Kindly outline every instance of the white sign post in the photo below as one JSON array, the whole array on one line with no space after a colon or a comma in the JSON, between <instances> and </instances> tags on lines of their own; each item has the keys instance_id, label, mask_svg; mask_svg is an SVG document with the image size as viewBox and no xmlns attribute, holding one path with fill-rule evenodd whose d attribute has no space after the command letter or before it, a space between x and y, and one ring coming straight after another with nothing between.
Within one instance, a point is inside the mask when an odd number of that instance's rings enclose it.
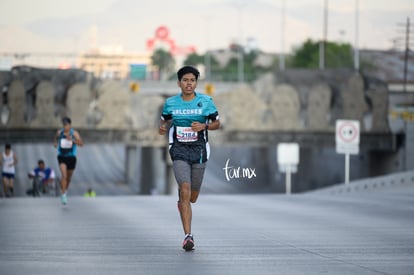
<instances>
[{"instance_id":1,"label":"white sign post","mask_svg":"<svg viewBox=\"0 0 414 275\"><path fill-rule=\"evenodd\" d=\"M345 184L349 184L350 172L350 154L359 154L360 132L360 125L359 121L355 120L336 120L336 139L335 137L336 144L336 152L339 154L345 154Z\"/></svg>"},{"instance_id":2,"label":"white sign post","mask_svg":"<svg viewBox=\"0 0 414 275\"><path fill-rule=\"evenodd\" d=\"M286 183L285 181L286 189L286 194L291 194L291 173L297 173L297 166L299 163L299 144L295 143L279 143L277 147L277 159L279 167L279 170L286 173Z\"/></svg>"}]
</instances>

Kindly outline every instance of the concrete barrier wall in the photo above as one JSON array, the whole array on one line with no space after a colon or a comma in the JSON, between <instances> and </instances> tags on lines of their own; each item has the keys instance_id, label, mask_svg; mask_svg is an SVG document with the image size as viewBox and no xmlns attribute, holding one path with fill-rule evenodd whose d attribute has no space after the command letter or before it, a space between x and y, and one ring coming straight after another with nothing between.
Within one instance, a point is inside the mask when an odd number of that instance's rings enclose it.
<instances>
[{"instance_id":1,"label":"concrete barrier wall","mask_svg":"<svg viewBox=\"0 0 414 275\"><path fill-rule=\"evenodd\" d=\"M385 189L389 190L390 189L409 186L414 186L414 170L405 172L395 173L389 175L358 180L353 181L348 184L340 184L317 190L310 193L327 193L336 195L338 194L342 194L360 192L369 192L380 191Z\"/></svg>"},{"instance_id":2,"label":"concrete barrier wall","mask_svg":"<svg viewBox=\"0 0 414 275\"><path fill-rule=\"evenodd\" d=\"M348 71L331 71L290 70L266 75L254 83L221 87L214 97L224 125L223 130L228 130L317 131L333 132L335 119L355 119L360 121L362 131L373 132L389 132L388 119L388 100L386 87L378 81L372 81ZM174 90L179 93L175 82L164 82L157 85L159 91L133 93L125 81L103 81L98 85L90 85L97 82L86 78L82 71L44 70L33 68L20 67L13 69L14 75L7 93L8 105L12 111L6 127L56 127L56 120L49 117L54 116L57 120L66 115L71 116L74 124L79 128L118 129L141 129L144 121L154 121L158 114L166 91ZM204 92L203 86L199 85L197 91Z\"/></svg>"}]
</instances>

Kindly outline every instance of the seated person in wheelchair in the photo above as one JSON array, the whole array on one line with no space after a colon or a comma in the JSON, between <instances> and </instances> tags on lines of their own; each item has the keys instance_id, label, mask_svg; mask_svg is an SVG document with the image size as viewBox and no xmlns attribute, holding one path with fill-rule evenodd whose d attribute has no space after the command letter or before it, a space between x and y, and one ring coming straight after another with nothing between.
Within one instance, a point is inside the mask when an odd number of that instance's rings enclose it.
<instances>
[{"instance_id":1,"label":"seated person in wheelchair","mask_svg":"<svg viewBox=\"0 0 414 275\"><path fill-rule=\"evenodd\" d=\"M43 191L44 194L48 188L48 186L53 184L55 179L55 173L53 169L45 166L45 162L43 160L39 160L38 162L38 166L29 173L28 172L28 177L31 179L39 178L40 182L39 185L41 186L33 186L34 188L38 188ZM40 190L35 190L38 191Z\"/></svg>"}]
</instances>

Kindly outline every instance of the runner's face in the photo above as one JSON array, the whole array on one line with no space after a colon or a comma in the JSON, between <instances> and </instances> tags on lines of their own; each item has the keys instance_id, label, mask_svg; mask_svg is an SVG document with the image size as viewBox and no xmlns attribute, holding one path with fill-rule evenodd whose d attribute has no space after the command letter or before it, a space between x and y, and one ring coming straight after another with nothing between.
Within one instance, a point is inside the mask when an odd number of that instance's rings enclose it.
<instances>
[{"instance_id":1,"label":"runner's face","mask_svg":"<svg viewBox=\"0 0 414 275\"><path fill-rule=\"evenodd\" d=\"M66 124L68 123L64 124L63 123L63 127L65 131L69 131L71 128L71 124Z\"/></svg>"},{"instance_id":2,"label":"runner's face","mask_svg":"<svg viewBox=\"0 0 414 275\"><path fill-rule=\"evenodd\" d=\"M189 74L185 74L182 78L181 81L178 81L178 85L181 89L183 94L185 95L189 95L193 94L195 89L197 85L197 81L195 76L191 73L187 73Z\"/></svg>"}]
</instances>

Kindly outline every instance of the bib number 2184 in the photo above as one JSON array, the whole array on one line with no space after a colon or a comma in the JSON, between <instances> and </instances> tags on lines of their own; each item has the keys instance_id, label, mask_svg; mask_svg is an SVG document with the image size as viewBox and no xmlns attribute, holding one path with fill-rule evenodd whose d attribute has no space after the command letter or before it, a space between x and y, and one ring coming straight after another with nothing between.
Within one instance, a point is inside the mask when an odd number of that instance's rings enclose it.
<instances>
[{"instance_id":1,"label":"bib number 2184","mask_svg":"<svg viewBox=\"0 0 414 275\"><path fill-rule=\"evenodd\" d=\"M197 141L198 137L198 133L193 131L191 128L192 127L177 127L176 130L176 137L179 142L192 142Z\"/></svg>"}]
</instances>

